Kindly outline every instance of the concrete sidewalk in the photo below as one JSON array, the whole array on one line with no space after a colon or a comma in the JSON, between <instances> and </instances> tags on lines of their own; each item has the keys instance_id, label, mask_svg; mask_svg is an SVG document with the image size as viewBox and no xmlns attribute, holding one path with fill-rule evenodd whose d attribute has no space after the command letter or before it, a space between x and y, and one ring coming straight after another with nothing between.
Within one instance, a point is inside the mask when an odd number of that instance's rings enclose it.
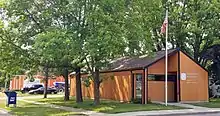
<instances>
[{"instance_id":1,"label":"concrete sidewalk","mask_svg":"<svg viewBox=\"0 0 220 116\"><path fill-rule=\"evenodd\" d=\"M214 113L219 113L220 111L220 109L209 109L205 110L191 109L184 109L182 110L166 110L150 111L145 111L131 112L121 113L109 115L110 116L166 116L179 115L183 115L198 114Z\"/></svg>"},{"instance_id":2,"label":"concrete sidewalk","mask_svg":"<svg viewBox=\"0 0 220 116\"><path fill-rule=\"evenodd\" d=\"M200 110L204 109L208 109L209 108L199 106L191 105L192 104L179 103L168 103L168 105L178 106L181 107L193 109L202 109Z\"/></svg>"},{"instance_id":3,"label":"concrete sidewalk","mask_svg":"<svg viewBox=\"0 0 220 116\"><path fill-rule=\"evenodd\" d=\"M11 114L7 111L4 109L0 108L0 116L11 116Z\"/></svg>"},{"instance_id":4,"label":"concrete sidewalk","mask_svg":"<svg viewBox=\"0 0 220 116\"><path fill-rule=\"evenodd\" d=\"M168 103L168 105L181 107L191 109L208 109L205 107L197 106L189 104L183 103ZM156 101L152 102L155 103L165 105L165 103L163 102L154 102Z\"/></svg>"}]
</instances>

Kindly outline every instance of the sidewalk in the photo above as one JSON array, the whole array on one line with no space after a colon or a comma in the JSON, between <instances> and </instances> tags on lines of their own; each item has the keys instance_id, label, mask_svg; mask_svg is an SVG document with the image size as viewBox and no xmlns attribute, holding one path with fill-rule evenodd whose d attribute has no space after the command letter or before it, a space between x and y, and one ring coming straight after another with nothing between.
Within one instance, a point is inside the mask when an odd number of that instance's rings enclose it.
<instances>
[{"instance_id":1,"label":"sidewalk","mask_svg":"<svg viewBox=\"0 0 220 116\"><path fill-rule=\"evenodd\" d=\"M191 109L185 109L181 110L165 110L151 111L147 111L131 112L122 113L111 115L114 116L169 116L176 115L174 116L183 115L198 114L213 113L219 113L220 111L220 109L209 109L205 110Z\"/></svg>"},{"instance_id":2,"label":"sidewalk","mask_svg":"<svg viewBox=\"0 0 220 116\"><path fill-rule=\"evenodd\" d=\"M0 116L11 116L11 114L7 113L9 112L4 109L0 108Z\"/></svg>"},{"instance_id":3,"label":"sidewalk","mask_svg":"<svg viewBox=\"0 0 220 116\"><path fill-rule=\"evenodd\" d=\"M181 103L168 103L168 105L176 106L190 109L208 109L205 107L197 106L189 104ZM163 102L152 102L155 103L165 105L165 103Z\"/></svg>"},{"instance_id":4,"label":"sidewalk","mask_svg":"<svg viewBox=\"0 0 220 116\"><path fill-rule=\"evenodd\" d=\"M204 110L202 109L206 110L204 109L209 109L209 108L198 106L193 105L189 104L179 103L168 103L168 105L178 106L181 107L193 109L199 109Z\"/></svg>"}]
</instances>

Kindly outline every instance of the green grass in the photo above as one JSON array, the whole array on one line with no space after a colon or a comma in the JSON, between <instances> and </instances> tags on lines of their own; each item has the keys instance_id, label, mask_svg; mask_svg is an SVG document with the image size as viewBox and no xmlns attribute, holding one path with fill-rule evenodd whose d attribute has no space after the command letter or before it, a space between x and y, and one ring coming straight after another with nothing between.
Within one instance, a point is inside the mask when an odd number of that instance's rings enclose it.
<instances>
[{"instance_id":1,"label":"green grass","mask_svg":"<svg viewBox=\"0 0 220 116\"><path fill-rule=\"evenodd\" d=\"M193 105L205 107L212 108L220 108L220 98L213 98L215 99L210 99L210 101L209 102L197 103L193 103Z\"/></svg>"},{"instance_id":2,"label":"green grass","mask_svg":"<svg viewBox=\"0 0 220 116\"><path fill-rule=\"evenodd\" d=\"M0 108L6 109L10 113L17 116L62 116L77 115L81 115L81 114L73 112L70 112L58 109L45 107L41 105L37 105L24 102L20 101L17 102L17 104L18 104L16 108L12 107L14 106L12 105L9 107L5 107L5 100L0 100Z\"/></svg>"},{"instance_id":3,"label":"green grass","mask_svg":"<svg viewBox=\"0 0 220 116\"><path fill-rule=\"evenodd\" d=\"M5 94L1 92L0 93L0 97L5 97Z\"/></svg>"},{"instance_id":4,"label":"green grass","mask_svg":"<svg viewBox=\"0 0 220 116\"><path fill-rule=\"evenodd\" d=\"M140 104L124 103L122 103L115 101L106 100L102 100L100 105L96 106L93 105L93 100L86 99L83 103L78 104L75 102L75 98L73 97L70 98L70 101L66 101L66 102L63 101L63 97L58 97L60 98L56 98L40 99L35 99L35 101L47 103L58 105L71 107L75 108L79 108L87 110L89 110L106 113L119 113L126 112L139 111L143 111L160 110L169 110L178 109L182 109L184 108L173 106L166 106L158 104L148 104L144 105Z\"/></svg>"}]
</instances>

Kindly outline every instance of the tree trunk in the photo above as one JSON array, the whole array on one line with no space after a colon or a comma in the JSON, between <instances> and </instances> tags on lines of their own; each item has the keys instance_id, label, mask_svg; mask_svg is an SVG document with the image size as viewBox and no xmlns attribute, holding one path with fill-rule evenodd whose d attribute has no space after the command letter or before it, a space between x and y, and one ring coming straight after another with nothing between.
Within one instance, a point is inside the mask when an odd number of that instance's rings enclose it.
<instances>
[{"instance_id":1,"label":"tree trunk","mask_svg":"<svg viewBox=\"0 0 220 116\"><path fill-rule=\"evenodd\" d=\"M6 87L4 87L6 91L7 89L7 78L10 78L6 76L8 75L5 75L5 82L4 80L5 84L4 86Z\"/></svg>"},{"instance_id":2,"label":"tree trunk","mask_svg":"<svg viewBox=\"0 0 220 116\"><path fill-rule=\"evenodd\" d=\"M45 67L45 83L44 94L44 98L47 98L47 94L48 86L48 81L49 73L48 75L49 72L48 67Z\"/></svg>"},{"instance_id":3,"label":"tree trunk","mask_svg":"<svg viewBox=\"0 0 220 116\"><path fill-rule=\"evenodd\" d=\"M79 103L83 102L82 95L81 82L81 76L80 71L80 67L77 67L75 71L76 71L76 102Z\"/></svg>"},{"instance_id":4,"label":"tree trunk","mask_svg":"<svg viewBox=\"0 0 220 116\"><path fill-rule=\"evenodd\" d=\"M94 77L94 105L99 105L100 103L100 92L99 88L100 82L99 75L99 71L96 67L95 69L95 73L93 79Z\"/></svg>"},{"instance_id":5,"label":"tree trunk","mask_svg":"<svg viewBox=\"0 0 220 116\"><path fill-rule=\"evenodd\" d=\"M199 53L199 49L196 47L192 48L194 49L194 59L198 64L199 62L198 61Z\"/></svg>"},{"instance_id":6,"label":"tree trunk","mask_svg":"<svg viewBox=\"0 0 220 116\"><path fill-rule=\"evenodd\" d=\"M65 93L64 100L67 101L69 100L69 88L68 75L68 68L64 68L64 72L65 84Z\"/></svg>"},{"instance_id":7,"label":"tree trunk","mask_svg":"<svg viewBox=\"0 0 220 116\"><path fill-rule=\"evenodd\" d=\"M5 84L4 87L6 91L7 89L7 80L5 80Z\"/></svg>"}]
</instances>

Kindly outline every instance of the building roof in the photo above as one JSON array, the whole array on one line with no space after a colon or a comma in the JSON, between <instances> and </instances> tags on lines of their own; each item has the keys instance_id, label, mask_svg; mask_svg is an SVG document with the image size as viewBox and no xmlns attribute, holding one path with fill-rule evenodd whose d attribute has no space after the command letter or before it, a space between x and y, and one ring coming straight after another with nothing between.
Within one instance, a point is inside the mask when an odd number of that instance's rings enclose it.
<instances>
[{"instance_id":1,"label":"building roof","mask_svg":"<svg viewBox=\"0 0 220 116\"><path fill-rule=\"evenodd\" d=\"M102 72L100 73L113 72L127 71L136 70L140 70L148 67L160 60L164 58L165 58L165 50L164 50L156 52L153 56L145 56L147 55L132 57L125 57L116 59L110 62L109 66L105 69L99 72ZM168 50L168 56L174 55L176 53L180 51L188 57L195 63L208 72L208 70L206 69L198 63L191 57L186 53L182 51L178 48L174 49L172 49ZM73 75L76 73L73 73L69 75ZM83 74L88 74L86 73L85 73Z\"/></svg>"},{"instance_id":2,"label":"building roof","mask_svg":"<svg viewBox=\"0 0 220 116\"><path fill-rule=\"evenodd\" d=\"M127 57L119 58L110 62L108 69L104 71L100 71L103 72L120 71L125 70L138 69L142 69L149 66L150 65L163 58L164 56L165 58L165 51L164 50L156 52L153 56L141 56L131 57ZM175 53L180 49L171 49L169 50L168 51L168 55L172 55L170 54Z\"/></svg>"}]
</instances>

